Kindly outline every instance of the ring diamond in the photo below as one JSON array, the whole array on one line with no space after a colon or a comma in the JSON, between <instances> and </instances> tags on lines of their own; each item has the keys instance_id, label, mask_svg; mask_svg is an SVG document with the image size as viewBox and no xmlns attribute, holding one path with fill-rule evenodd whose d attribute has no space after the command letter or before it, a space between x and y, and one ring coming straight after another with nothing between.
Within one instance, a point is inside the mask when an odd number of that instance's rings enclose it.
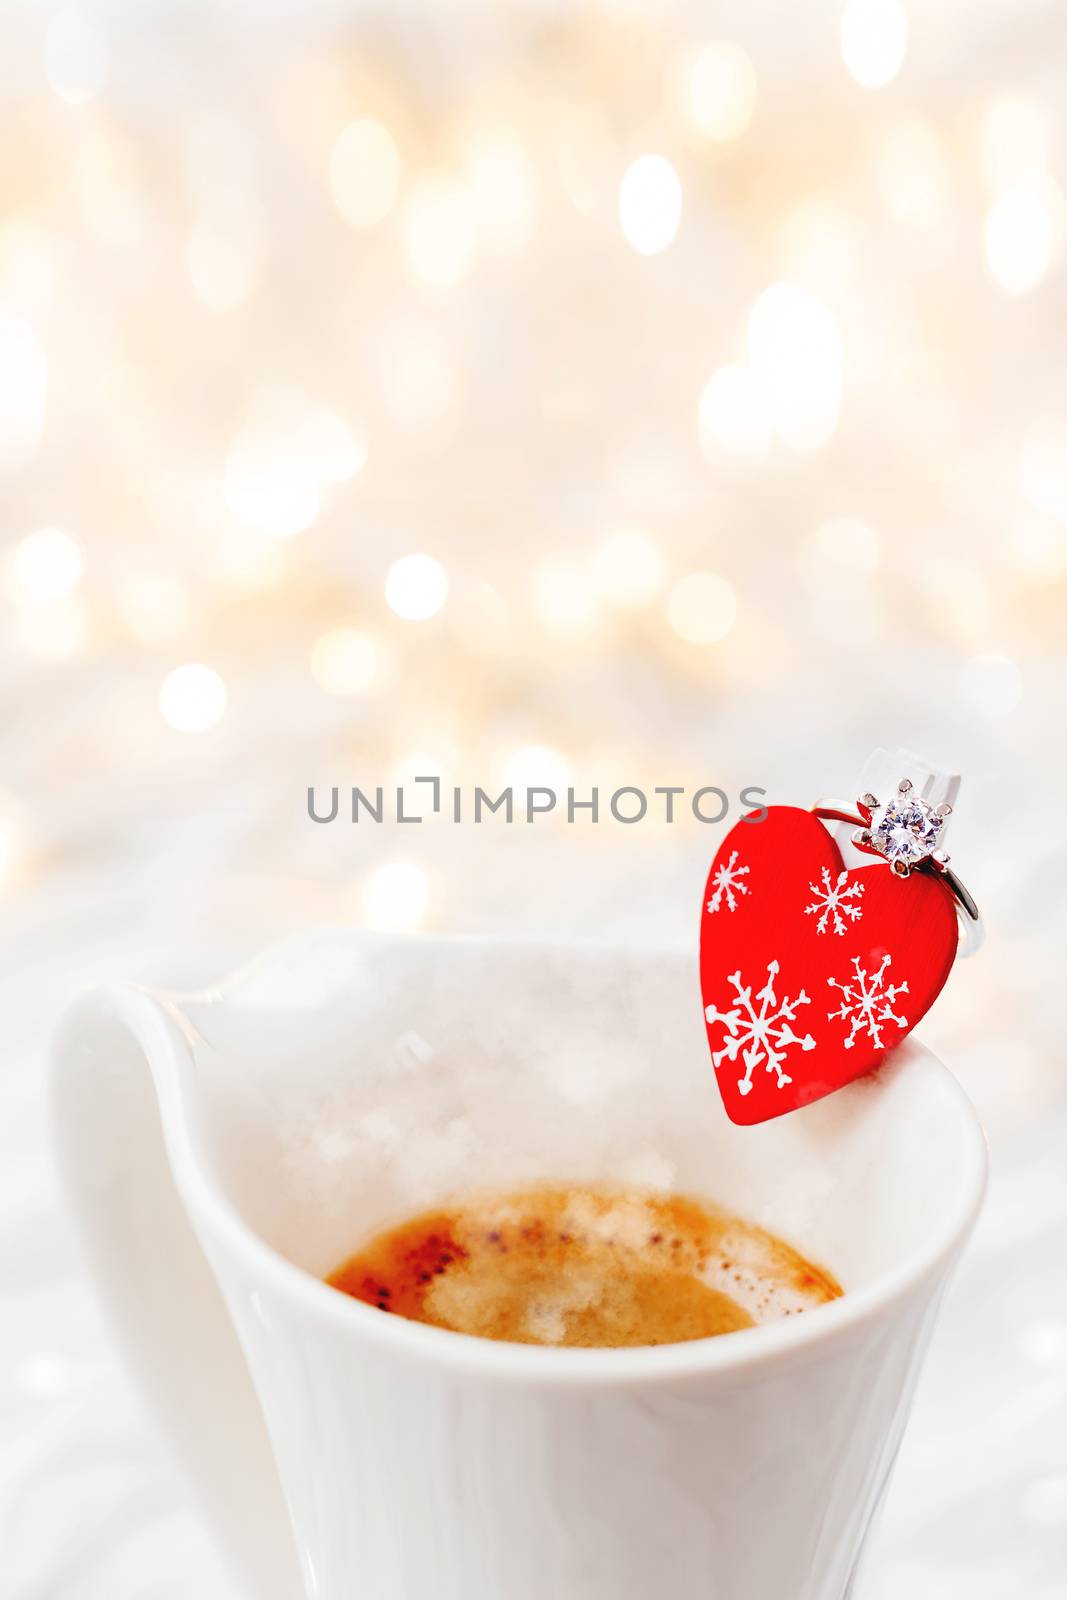
<instances>
[{"instance_id":1,"label":"ring diamond","mask_svg":"<svg viewBox=\"0 0 1067 1600\"><path fill-rule=\"evenodd\" d=\"M898 788L897 794L884 805L880 819L870 828L870 843L891 863L909 869L935 853L947 818L913 793L910 786Z\"/></svg>"},{"instance_id":2,"label":"ring diamond","mask_svg":"<svg viewBox=\"0 0 1067 1600\"><path fill-rule=\"evenodd\" d=\"M962 954L974 954L983 940L983 926L978 906L949 863L950 858L938 845L952 806L946 802L933 807L914 793L914 784L907 777L899 782L895 796L884 805L871 793L864 794L854 804L837 798L821 800L810 810L823 821L851 823L856 829L850 841L857 850L887 860L894 874L906 878L915 868L936 874L952 895L963 930Z\"/></svg>"}]
</instances>

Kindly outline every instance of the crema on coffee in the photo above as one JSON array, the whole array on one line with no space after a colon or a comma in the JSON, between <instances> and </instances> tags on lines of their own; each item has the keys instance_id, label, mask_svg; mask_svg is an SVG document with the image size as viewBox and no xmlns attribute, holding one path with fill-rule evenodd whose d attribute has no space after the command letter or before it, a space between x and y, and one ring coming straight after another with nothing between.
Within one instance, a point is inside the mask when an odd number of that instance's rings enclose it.
<instances>
[{"instance_id":1,"label":"crema on coffee","mask_svg":"<svg viewBox=\"0 0 1067 1600\"><path fill-rule=\"evenodd\" d=\"M333 1287L388 1314L494 1340L551 1346L614 1347L659 1345L711 1337L800 1314L842 1295L841 1287L826 1269L809 1261L783 1240L703 1201L676 1194L584 1188L545 1188L472 1196L412 1218L370 1240L327 1280Z\"/></svg>"}]
</instances>

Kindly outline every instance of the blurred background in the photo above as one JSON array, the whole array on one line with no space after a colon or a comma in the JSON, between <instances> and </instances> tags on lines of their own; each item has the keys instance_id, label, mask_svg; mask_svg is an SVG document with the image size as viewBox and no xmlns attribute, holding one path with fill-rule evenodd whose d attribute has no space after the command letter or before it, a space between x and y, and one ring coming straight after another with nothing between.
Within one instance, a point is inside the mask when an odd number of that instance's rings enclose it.
<instances>
[{"instance_id":1,"label":"blurred background","mask_svg":"<svg viewBox=\"0 0 1067 1600\"><path fill-rule=\"evenodd\" d=\"M273 937L318 921L694 942L703 878L723 830L678 820L506 823L348 824L343 794L437 772L447 785L601 787L762 785L780 803L851 793L870 749L903 744L966 777L950 846L991 927L985 952L959 969L921 1031L952 1062L985 1118L995 1150L992 1199L943 1318L870 1566L870 1600L1063 1600L1067 1593L1067 1119L1060 992L1067 868L1060 817L1067 668L1067 118L1063 106L1067 16L1053 0L814 0L703 5L641 0L99 4L69 10L7 0L0 9L0 869L4 1049L0 1072L0 1589L6 1600L234 1600L162 1449L128 1393L84 1277L50 1164L42 1086L44 1041L73 986L109 976L187 987L212 980ZM307 786L342 786L342 819L327 829L307 818Z\"/></svg>"}]
</instances>

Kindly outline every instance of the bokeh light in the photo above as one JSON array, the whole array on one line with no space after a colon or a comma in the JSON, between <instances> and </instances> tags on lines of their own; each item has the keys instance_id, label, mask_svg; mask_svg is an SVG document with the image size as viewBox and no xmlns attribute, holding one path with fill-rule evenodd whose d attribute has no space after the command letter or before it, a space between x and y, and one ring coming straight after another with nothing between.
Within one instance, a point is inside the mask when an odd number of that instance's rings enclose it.
<instances>
[{"instance_id":1,"label":"bokeh light","mask_svg":"<svg viewBox=\"0 0 1067 1600\"><path fill-rule=\"evenodd\" d=\"M675 169L665 156L648 153L636 159L626 171L619 190L619 220L626 240L638 254L649 256L660 254L670 246L677 233L682 214L683 194L681 182Z\"/></svg>"},{"instance_id":2,"label":"bokeh light","mask_svg":"<svg viewBox=\"0 0 1067 1600\"><path fill-rule=\"evenodd\" d=\"M610 605L625 609L638 607L648 603L661 589L665 580L665 563L661 547L648 531L637 525L620 526L606 537L595 552L592 565L592 578L598 595Z\"/></svg>"},{"instance_id":3,"label":"bokeh light","mask_svg":"<svg viewBox=\"0 0 1067 1600\"><path fill-rule=\"evenodd\" d=\"M846 67L858 84L867 89L880 89L892 81L902 69L906 53L908 34L908 15L898 0L848 0L841 18L841 47Z\"/></svg>"},{"instance_id":4,"label":"bokeh light","mask_svg":"<svg viewBox=\"0 0 1067 1600\"><path fill-rule=\"evenodd\" d=\"M0 471L12 472L24 465L39 444L43 432L46 412L48 365L45 349L33 325L19 313L0 304Z\"/></svg>"},{"instance_id":5,"label":"bokeh light","mask_svg":"<svg viewBox=\"0 0 1067 1600\"><path fill-rule=\"evenodd\" d=\"M409 263L416 278L433 289L444 290L458 283L470 266L474 255L477 236L477 218L473 201L467 188L456 179L438 174L430 174L418 180L407 203L405 218L405 240Z\"/></svg>"},{"instance_id":6,"label":"bokeh light","mask_svg":"<svg viewBox=\"0 0 1067 1600\"><path fill-rule=\"evenodd\" d=\"M220 675L209 666L199 663L190 663L173 669L165 678L160 689L159 708L164 721L176 731L191 733L205 732L220 722L226 711L227 699L226 687Z\"/></svg>"},{"instance_id":7,"label":"bokeh light","mask_svg":"<svg viewBox=\"0 0 1067 1600\"><path fill-rule=\"evenodd\" d=\"M261 531L283 539L304 532L320 513L324 486L345 481L358 474L366 460L367 442L330 408L312 403L301 391L285 384L269 384L258 391L245 422L232 442L225 464L224 491L227 506L238 519Z\"/></svg>"},{"instance_id":8,"label":"bokeh light","mask_svg":"<svg viewBox=\"0 0 1067 1600\"><path fill-rule=\"evenodd\" d=\"M844 354L844 339L833 316L820 302L796 284L783 282L766 289L753 305L748 324L748 349L751 366L767 393L776 435L789 449L805 453L822 446L835 430L840 412Z\"/></svg>"},{"instance_id":9,"label":"bokeh light","mask_svg":"<svg viewBox=\"0 0 1067 1600\"><path fill-rule=\"evenodd\" d=\"M29 850L29 844L31 829L25 806L11 793L0 789L0 893L15 879L25 865Z\"/></svg>"},{"instance_id":10,"label":"bokeh light","mask_svg":"<svg viewBox=\"0 0 1067 1600\"><path fill-rule=\"evenodd\" d=\"M233 515L262 531L280 537L290 537L305 531L318 515L321 503L319 480L306 456L296 449L291 435L268 426L251 425L239 431L230 448L225 465L224 490L226 504Z\"/></svg>"},{"instance_id":11,"label":"bokeh light","mask_svg":"<svg viewBox=\"0 0 1067 1600\"><path fill-rule=\"evenodd\" d=\"M522 249L534 233L538 206L537 183L535 170L519 139L507 130L482 134L475 140L467 160L465 170L480 235L488 250L497 255L506 257Z\"/></svg>"},{"instance_id":12,"label":"bokeh light","mask_svg":"<svg viewBox=\"0 0 1067 1600\"><path fill-rule=\"evenodd\" d=\"M176 638L189 626L193 613L193 602L188 585L176 575L160 571L142 571L125 574L119 582L116 593L116 603L120 616L131 635L147 647Z\"/></svg>"},{"instance_id":13,"label":"bokeh light","mask_svg":"<svg viewBox=\"0 0 1067 1600\"><path fill-rule=\"evenodd\" d=\"M211 311L222 312L234 309L248 298L256 279L255 265L247 253L235 241L202 222L196 222L191 230L186 245L186 263L191 285L197 298Z\"/></svg>"},{"instance_id":14,"label":"bokeh light","mask_svg":"<svg viewBox=\"0 0 1067 1600\"><path fill-rule=\"evenodd\" d=\"M45 62L48 81L55 94L69 105L80 106L95 98L103 88L108 75L109 53L105 39L81 11L73 7L65 7L57 12L49 23L45 39Z\"/></svg>"},{"instance_id":15,"label":"bokeh light","mask_svg":"<svg viewBox=\"0 0 1067 1600\"><path fill-rule=\"evenodd\" d=\"M1016 524L1012 531L1010 547L1013 564L1024 575L1038 583L1050 583L1067 575L1067 529L1037 518L1025 518Z\"/></svg>"},{"instance_id":16,"label":"bokeh light","mask_svg":"<svg viewBox=\"0 0 1067 1600\"><path fill-rule=\"evenodd\" d=\"M444 568L436 559L426 554L414 553L400 559L393 564L388 573L385 588L386 599L390 607L401 618L417 621L429 619L442 609L448 595L448 579Z\"/></svg>"},{"instance_id":17,"label":"bokeh light","mask_svg":"<svg viewBox=\"0 0 1067 1600\"><path fill-rule=\"evenodd\" d=\"M460 393L459 378L448 345L433 328L416 326L396 325L383 329L380 338L380 381L382 402L388 421L404 435L432 438L443 434L455 419Z\"/></svg>"},{"instance_id":18,"label":"bokeh light","mask_svg":"<svg viewBox=\"0 0 1067 1600\"><path fill-rule=\"evenodd\" d=\"M679 636L688 643L702 645L718 643L726 637L734 626L738 610L736 593L732 584L721 575L708 571L698 571L689 574L677 581L670 591L667 612L670 625Z\"/></svg>"},{"instance_id":19,"label":"bokeh light","mask_svg":"<svg viewBox=\"0 0 1067 1600\"><path fill-rule=\"evenodd\" d=\"M0 889L12 872L16 861L18 842L17 834L13 825L0 812Z\"/></svg>"},{"instance_id":20,"label":"bokeh light","mask_svg":"<svg viewBox=\"0 0 1067 1600\"><path fill-rule=\"evenodd\" d=\"M988 639L993 621L993 599L987 575L970 562L948 553L932 555L924 562L918 574L920 586L926 593L930 607L940 618L947 635L957 641L961 648L973 648Z\"/></svg>"},{"instance_id":21,"label":"bokeh light","mask_svg":"<svg viewBox=\"0 0 1067 1600\"><path fill-rule=\"evenodd\" d=\"M852 280L857 249L854 227L847 209L824 197L810 197L789 211L782 228L785 266L791 279L822 294L842 297Z\"/></svg>"},{"instance_id":22,"label":"bokeh light","mask_svg":"<svg viewBox=\"0 0 1067 1600\"><path fill-rule=\"evenodd\" d=\"M877 531L863 520L853 517L836 517L828 520L817 527L810 540L809 552L815 564L824 571L847 573L871 578L878 570L880 558L880 540Z\"/></svg>"},{"instance_id":23,"label":"bokeh light","mask_svg":"<svg viewBox=\"0 0 1067 1600\"><path fill-rule=\"evenodd\" d=\"M574 768L564 753L553 746L542 744L532 744L519 747L508 757L503 774L503 782L514 790L516 805L520 804L528 788L548 788L555 792L558 805L566 806L566 789L574 783Z\"/></svg>"},{"instance_id":24,"label":"bokeh light","mask_svg":"<svg viewBox=\"0 0 1067 1600\"><path fill-rule=\"evenodd\" d=\"M580 564L565 560L550 560L535 568L531 580L531 606L538 619L548 627L564 631L586 628L596 617L596 595L587 570Z\"/></svg>"},{"instance_id":25,"label":"bokeh light","mask_svg":"<svg viewBox=\"0 0 1067 1600\"><path fill-rule=\"evenodd\" d=\"M879 181L884 204L889 215L896 221L913 228L932 229L943 223L948 215L952 201L950 170L943 139L934 123L919 117L910 117L893 126L882 141L879 157Z\"/></svg>"},{"instance_id":26,"label":"bokeh light","mask_svg":"<svg viewBox=\"0 0 1067 1600\"><path fill-rule=\"evenodd\" d=\"M750 368L739 364L726 364L713 374L701 394L698 413L699 435L704 452L711 459L718 449L743 457L757 459L766 455L772 442L774 430L771 395L761 376Z\"/></svg>"},{"instance_id":27,"label":"bokeh light","mask_svg":"<svg viewBox=\"0 0 1067 1600\"><path fill-rule=\"evenodd\" d=\"M984 182L991 192L998 193L1028 174L1044 171L1048 166L1051 154L1048 120L1042 108L1032 99L1016 94L998 95L983 114L979 134L979 164Z\"/></svg>"},{"instance_id":28,"label":"bokeh light","mask_svg":"<svg viewBox=\"0 0 1067 1600\"><path fill-rule=\"evenodd\" d=\"M328 631L317 639L312 649L310 663L312 676L320 688L333 695L350 696L365 693L375 681L379 664L378 650L372 639L355 628L339 627Z\"/></svg>"},{"instance_id":29,"label":"bokeh light","mask_svg":"<svg viewBox=\"0 0 1067 1600\"><path fill-rule=\"evenodd\" d=\"M212 553L214 567L226 588L252 595L267 591L282 581L285 571L285 563L282 547L275 536L252 526L235 523L222 529L214 545Z\"/></svg>"},{"instance_id":30,"label":"bokeh light","mask_svg":"<svg viewBox=\"0 0 1067 1600\"><path fill-rule=\"evenodd\" d=\"M17 645L26 655L47 662L67 662L77 656L86 646L91 630L89 609L82 595L70 594L51 603L22 610L17 619L14 636Z\"/></svg>"},{"instance_id":31,"label":"bokeh light","mask_svg":"<svg viewBox=\"0 0 1067 1600\"><path fill-rule=\"evenodd\" d=\"M401 172L400 154L390 132L379 122L370 118L359 118L348 125L339 136L332 153L330 165L330 185L334 201L342 217L355 229L369 229L384 221L396 204Z\"/></svg>"},{"instance_id":32,"label":"bokeh light","mask_svg":"<svg viewBox=\"0 0 1067 1600\"><path fill-rule=\"evenodd\" d=\"M13 605L27 610L50 606L72 594L81 581L84 570L84 559L80 544L69 534L56 528L42 528L23 537L5 555L0 566L0 584L6 597Z\"/></svg>"},{"instance_id":33,"label":"bokeh light","mask_svg":"<svg viewBox=\"0 0 1067 1600\"><path fill-rule=\"evenodd\" d=\"M681 109L685 122L698 135L717 142L726 142L737 138L747 130L754 112L757 89L756 73L749 55L740 44L729 40L710 40L687 55L679 73Z\"/></svg>"},{"instance_id":34,"label":"bokeh light","mask_svg":"<svg viewBox=\"0 0 1067 1600\"><path fill-rule=\"evenodd\" d=\"M430 901L430 882L424 869L412 862L396 861L382 864L369 874L362 888L362 909L366 925L383 931L408 932L416 930L424 921Z\"/></svg>"},{"instance_id":35,"label":"bokeh light","mask_svg":"<svg viewBox=\"0 0 1067 1600\"><path fill-rule=\"evenodd\" d=\"M355 477L365 466L368 454L367 438L328 406L305 406L295 425L295 445L322 485L345 483Z\"/></svg>"},{"instance_id":36,"label":"bokeh light","mask_svg":"<svg viewBox=\"0 0 1067 1600\"><path fill-rule=\"evenodd\" d=\"M608 212L616 197L615 148L610 120L603 106L590 101L568 101L561 107L558 122L554 124L555 157L561 184L571 205L581 216L592 219Z\"/></svg>"},{"instance_id":37,"label":"bokeh light","mask_svg":"<svg viewBox=\"0 0 1067 1600\"><path fill-rule=\"evenodd\" d=\"M1049 417L1040 421L1031 428L1024 442L1021 462L1020 485L1025 500L1033 509L1043 515L1067 522L1067 420Z\"/></svg>"},{"instance_id":38,"label":"bokeh light","mask_svg":"<svg viewBox=\"0 0 1067 1600\"><path fill-rule=\"evenodd\" d=\"M1039 172L1004 189L991 206L986 217L984 235L986 258L990 274L998 285L1010 294L1021 294L1033 289L1047 274L1060 252L1064 229L1064 199L1061 191L1052 179Z\"/></svg>"}]
</instances>

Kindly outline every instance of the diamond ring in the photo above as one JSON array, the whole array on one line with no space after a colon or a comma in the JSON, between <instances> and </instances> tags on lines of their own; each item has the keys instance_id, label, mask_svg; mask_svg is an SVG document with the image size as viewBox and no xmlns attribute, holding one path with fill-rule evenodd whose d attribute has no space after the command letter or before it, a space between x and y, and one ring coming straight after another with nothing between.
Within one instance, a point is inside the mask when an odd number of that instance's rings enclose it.
<instances>
[{"instance_id":1,"label":"diamond ring","mask_svg":"<svg viewBox=\"0 0 1067 1600\"><path fill-rule=\"evenodd\" d=\"M972 896L949 865L950 858L937 844L953 807L947 804L932 807L915 793L911 780L901 779L895 796L883 805L872 793L865 794L853 805L833 798L821 801L811 808L813 814L824 821L841 821L857 825L851 841L858 850L885 859L897 875L905 877L915 869L937 873L952 894L961 926L962 954L974 954L985 936L981 916Z\"/></svg>"}]
</instances>

